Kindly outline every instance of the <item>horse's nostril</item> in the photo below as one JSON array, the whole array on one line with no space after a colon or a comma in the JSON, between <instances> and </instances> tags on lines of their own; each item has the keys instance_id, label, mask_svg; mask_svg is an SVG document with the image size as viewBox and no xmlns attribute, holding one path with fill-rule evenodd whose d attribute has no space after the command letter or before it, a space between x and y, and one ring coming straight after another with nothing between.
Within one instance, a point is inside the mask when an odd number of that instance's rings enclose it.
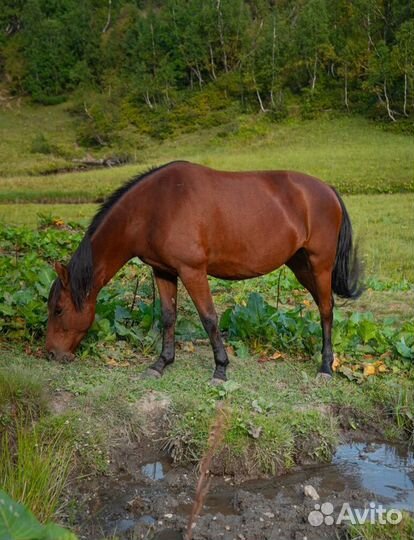
<instances>
[{"instance_id":1,"label":"horse's nostril","mask_svg":"<svg viewBox=\"0 0 414 540\"><path fill-rule=\"evenodd\" d=\"M55 361L63 363L67 363L73 361L75 357L73 353L69 352L63 352L52 350L47 353L48 360Z\"/></svg>"}]
</instances>

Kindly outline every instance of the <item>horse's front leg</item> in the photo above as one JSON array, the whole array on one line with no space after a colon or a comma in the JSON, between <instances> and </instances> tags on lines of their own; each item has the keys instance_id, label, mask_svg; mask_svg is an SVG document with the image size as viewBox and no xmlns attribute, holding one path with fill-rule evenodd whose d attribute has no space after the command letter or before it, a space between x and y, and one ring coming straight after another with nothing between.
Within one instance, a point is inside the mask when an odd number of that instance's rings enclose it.
<instances>
[{"instance_id":1,"label":"horse's front leg","mask_svg":"<svg viewBox=\"0 0 414 540\"><path fill-rule=\"evenodd\" d=\"M154 364L149 368L149 374L159 378L163 374L164 368L168 365L173 363L175 358L175 328L177 308L177 277L164 273L159 272L154 270L154 274L161 301L163 328L163 341L161 354Z\"/></svg>"},{"instance_id":2,"label":"horse's front leg","mask_svg":"<svg viewBox=\"0 0 414 540\"><path fill-rule=\"evenodd\" d=\"M195 269L187 267L180 270L180 278L188 292L196 307L203 325L209 337L211 345L213 350L215 363L215 370L213 375L212 384L219 384L227 380L226 372L229 362L227 354L223 343L218 325L218 319L213 302L209 285L206 273L204 269Z\"/></svg>"}]
</instances>

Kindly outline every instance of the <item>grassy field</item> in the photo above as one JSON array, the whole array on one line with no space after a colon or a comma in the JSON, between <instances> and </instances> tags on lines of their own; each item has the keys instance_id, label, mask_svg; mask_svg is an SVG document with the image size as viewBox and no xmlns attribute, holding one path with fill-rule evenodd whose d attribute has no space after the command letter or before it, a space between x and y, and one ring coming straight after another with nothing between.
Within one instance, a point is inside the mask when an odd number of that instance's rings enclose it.
<instances>
[{"instance_id":1,"label":"grassy field","mask_svg":"<svg viewBox=\"0 0 414 540\"><path fill-rule=\"evenodd\" d=\"M155 144L150 142L141 149L137 149L137 163L114 169L94 170L80 174L75 172L42 176L38 174L76 165L70 159L87 153L76 145L74 120L60 106L47 109L51 118L45 123L37 109L23 107L17 114L18 121L13 124L14 112L0 112L0 202L89 202L99 200L128 178L152 166L177 159L186 159L210 166L227 170L291 169L303 171L321 178L334 185L344 193L385 193L414 191L414 137L387 132L364 119L348 117L328 118L303 122L293 120L279 124L268 122L263 116L235 118L234 124L193 134L184 134L176 139ZM52 152L48 154L34 153L30 150L35 133L44 133L48 141L60 140L66 149L59 152L71 157L63 158ZM112 154L117 149L103 148L96 152L97 157Z\"/></svg>"},{"instance_id":2,"label":"grassy field","mask_svg":"<svg viewBox=\"0 0 414 540\"><path fill-rule=\"evenodd\" d=\"M42 173L62 167L71 166L70 157L80 157L84 152L75 143L75 122L68 113L65 106L41 107L24 103L23 105L15 105L9 109L0 109L0 176L11 176ZM45 136L53 149L52 153L33 152L33 144L41 134Z\"/></svg>"},{"instance_id":3,"label":"grassy field","mask_svg":"<svg viewBox=\"0 0 414 540\"><path fill-rule=\"evenodd\" d=\"M10 282L17 283L17 291L10 289L0 299L0 307L9 318L2 328L9 329L0 340L0 425L7 436L0 445L0 473L15 487L14 498L25 501L43 521L59 513L63 492L70 499L69 477L73 483L79 475L108 473L108 466L117 448L153 438L148 426L148 400L155 400L169 419L159 423L156 439L167 447L179 464L197 461L203 453L217 402L224 399L231 411L220 463L226 472L252 475L285 470L300 462L328 460L340 437L352 438L354 434L396 441L412 440L414 410L413 369L408 359L355 347L341 362L352 367L337 374L329 386L314 380L321 358L302 349L274 351L252 338L243 356L235 344L228 342L231 357L230 382L218 389L207 385L212 371L212 354L187 295L180 289L179 328L198 328L197 340L180 332L176 362L160 381L140 378L159 348L159 334L151 331L135 343L115 333L102 313L76 362L64 366L46 361L43 356L43 334L50 269L44 270L56 256L70 257L67 241L52 228L41 231L32 244L11 245L0 252L10 269ZM40 174L62 167L72 167L72 159L86 152L76 144L76 126L63 105L42 109L25 105L16 111L0 111L0 223L7 226L5 237L14 234L7 225L24 225L32 229L54 217L86 224L97 208L96 203L123 181L149 166L181 157L223 169L288 168L307 171L329 181L344 192L371 286L357 304L336 307L346 321L351 313L372 312L372 321L361 321L358 345L373 343L369 333L380 327L382 340L391 334L394 321L409 328L414 316L414 138L387 132L365 120L347 117L314 121L272 124L261 118L237 118L232 125L201 133L188 134L161 144L149 143L137 155L138 162L120 168L47 175ZM214 280L213 289L219 314L236 304L244 306L250 292L257 291L271 303L276 304L277 275L228 286ZM150 305L152 294L148 272L130 265L112 293L102 299L104 305L131 301L136 273L142 272L138 311ZM315 311L301 291L282 287L282 308L300 308L297 320L306 319L306 309ZM14 334L8 313L24 304L36 307L36 325L17 316ZM54 147L49 154L33 153L33 141L41 132ZM367 363L386 362L386 371L362 377ZM7 441L20 448L19 461L13 462ZM407 329L398 346L405 347L411 335ZM25 494L26 481L33 486L29 499ZM110 148L100 150L96 156L112 153ZM26 321L30 331L21 333Z\"/></svg>"},{"instance_id":4,"label":"grassy field","mask_svg":"<svg viewBox=\"0 0 414 540\"><path fill-rule=\"evenodd\" d=\"M81 224L86 225L97 210L100 205L91 203L75 204L36 204L27 203L23 204L0 204L0 223L14 225L26 226L35 228L40 224L43 216L46 218L50 217L63 219L66 223L73 221Z\"/></svg>"},{"instance_id":5,"label":"grassy field","mask_svg":"<svg viewBox=\"0 0 414 540\"><path fill-rule=\"evenodd\" d=\"M186 463L199 459L206 445L208 433L218 400L226 400L232 412L225 443L228 449L227 471L242 474L272 473L288 469L298 462L313 459L322 461L329 459L342 430L365 430L395 441L403 435L405 418L401 406L414 407L409 382L399 378L400 389L395 393L396 378L392 376L376 377L360 386L342 377L336 377L332 385L327 385L315 380L319 359L310 360L300 356L259 363L258 358L242 359L232 355L229 375L231 379L223 388L212 387L208 384L212 371L212 357L206 341L201 340L194 347L181 341L175 363L160 380L142 379L141 375L149 361L126 346L122 355L114 346L108 346L109 358L81 360L65 366L6 349L0 362L0 376L14 380L16 375L31 385L30 379L47 384L41 393L42 399L47 396L41 417L47 426L49 421L60 427L65 420L49 416L59 395L64 394L67 398L62 416L74 419L73 431L68 437L90 439L90 453L80 448L80 459L96 470L107 467L102 459L110 451L111 439L120 427L138 434L145 432L145 408L139 400L153 392L159 400L166 399L170 411L169 428L162 434L178 462ZM250 432L258 427L263 434L256 442ZM83 428L75 421L78 416L82 418Z\"/></svg>"}]
</instances>

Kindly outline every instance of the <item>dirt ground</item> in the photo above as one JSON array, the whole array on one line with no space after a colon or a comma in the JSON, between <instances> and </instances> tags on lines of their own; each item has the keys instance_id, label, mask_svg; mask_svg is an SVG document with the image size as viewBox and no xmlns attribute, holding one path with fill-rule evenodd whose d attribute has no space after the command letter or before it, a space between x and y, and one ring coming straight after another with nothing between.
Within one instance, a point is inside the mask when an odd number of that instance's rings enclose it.
<instances>
[{"instance_id":1,"label":"dirt ground","mask_svg":"<svg viewBox=\"0 0 414 540\"><path fill-rule=\"evenodd\" d=\"M302 540L337 539L345 536L346 528L344 524L338 525L328 522L316 526L311 524L308 518L311 512L317 512L322 504L328 502L332 504L332 516L337 516L343 503L348 503L354 508L366 508L370 501L387 503L387 497L371 491L362 485L356 474L346 475L334 464L315 464L298 467L288 473L277 477L244 481L236 484L233 477L213 476L211 486L201 514L193 530L193 540ZM174 466L167 456L155 450L152 443L141 445L134 444L120 448L115 455L108 475L82 481L77 488L78 507L72 517L75 521L75 527L81 538L98 539L109 536L127 540L149 539L162 540L183 539L194 499L197 476L197 468L186 468ZM379 445L363 442L356 446L346 444L369 457L370 452L374 454ZM412 455L398 448L404 455L404 463L411 467L414 459ZM414 482L414 475L411 469L410 478ZM310 495L321 497L315 501ZM387 473L379 470L379 476Z\"/></svg>"}]
</instances>

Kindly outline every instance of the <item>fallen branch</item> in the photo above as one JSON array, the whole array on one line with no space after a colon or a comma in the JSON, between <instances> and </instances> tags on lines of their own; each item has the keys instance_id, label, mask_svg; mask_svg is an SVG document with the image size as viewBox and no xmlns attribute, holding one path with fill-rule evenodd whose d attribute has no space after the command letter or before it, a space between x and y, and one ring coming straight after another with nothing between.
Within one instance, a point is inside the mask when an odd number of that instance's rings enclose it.
<instances>
[{"instance_id":1,"label":"fallen branch","mask_svg":"<svg viewBox=\"0 0 414 540\"><path fill-rule=\"evenodd\" d=\"M200 474L197 485L196 492L191 514L188 523L186 535L186 540L192 540L194 527L208 493L210 485L210 469L212 460L223 439L224 434L227 423L226 409L222 401L217 404L217 411L215 421L210 432L207 449L200 462Z\"/></svg>"},{"instance_id":2,"label":"fallen branch","mask_svg":"<svg viewBox=\"0 0 414 540\"><path fill-rule=\"evenodd\" d=\"M93 168L94 167L111 167L118 166L124 164L128 162L127 158L123 156L113 156L105 158L97 159L93 157L89 155L84 158L71 160L75 163L78 163L85 166Z\"/></svg>"}]
</instances>

